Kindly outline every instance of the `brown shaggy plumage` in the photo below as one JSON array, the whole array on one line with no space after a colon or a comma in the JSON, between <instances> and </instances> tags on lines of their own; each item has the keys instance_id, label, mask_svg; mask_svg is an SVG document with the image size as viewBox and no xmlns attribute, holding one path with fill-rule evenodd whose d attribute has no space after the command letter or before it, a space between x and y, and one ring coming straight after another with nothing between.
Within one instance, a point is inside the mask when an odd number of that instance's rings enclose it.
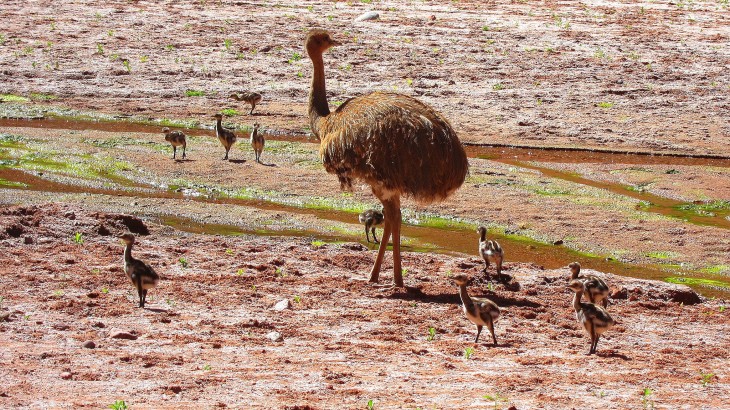
<instances>
[{"instance_id":1,"label":"brown shaggy plumage","mask_svg":"<svg viewBox=\"0 0 730 410\"><path fill-rule=\"evenodd\" d=\"M314 68L309 105L310 127L321 142L320 154L326 170L337 175L343 189L351 189L353 180L360 180L368 184L384 206L385 224L380 249L371 273L371 282L377 282L382 257L392 232L393 238L394 282L396 286L403 287L400 262L400 196L405 195L425 204L445 199L461 186L468 172L468 161L462 145L448 121L431 107L409 96L386 92L377 92L364 96L349 99L334 111L330 112L326 97L323 52L338 44L326 31L317 29L309 31L305 46Z\"/></svg>"},{"instance_id":2,"label":"brown shaggy plumage","mask_svg":"<svg viewBox=\"0 0 730 410\"><path fill-rule=\"evenodd\" d=\"M229 97L238 101L248 102L251 106L251 109L248 115L252 115L254 109L257 103L258 103L263 99L260 93L243 91L241 92L232 93Z\"/></svg>"}]
</instances>

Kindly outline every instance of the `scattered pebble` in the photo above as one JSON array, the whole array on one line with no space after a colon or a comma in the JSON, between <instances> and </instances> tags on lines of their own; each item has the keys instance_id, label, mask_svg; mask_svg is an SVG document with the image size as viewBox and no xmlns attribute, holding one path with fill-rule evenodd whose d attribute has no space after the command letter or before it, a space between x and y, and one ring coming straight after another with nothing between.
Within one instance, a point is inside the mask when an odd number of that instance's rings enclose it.
<instances>
[{"instance_id":1,"label":"scattered pebble","mask_svg":"<svg viewBox=\"0 0 730 410\"><path fill-rule=\"evenodd\" d=\"M62 372L60 375L60 377L64 380L68 380L72 378L72 374L69 372Z\"/></svg>"},{"instance_id":2,"label":"scattered pebble","mask_svg":"<svg viewBox=\"0 0 730 410\"><path fill-rule=\"evenodd\" d=\"M562 240L557 240L553 242L553 245L563 245L564 241Z\"/></svg>"},{"instance_id":3,"label":"scattered pebble","mask_svg":"<svg viewBox=\"0 0 730 410\"><path fill-rule=\"evenodd\" d=\"M92 327L101 328L105 328L105 324L102 322L97 322L93 324L92 323Z\"/></svg>"},{"instance_id":4,"label":"scattered pebble","mask_svg":"<svg viewBox=\"0 0 730 410\"><path fill-rule=\"evenodd\" d=\"M379 19L379 13L378 13L374 11L369 11L357 17L354 21L357 22L364 21L375 20Z\"/></svg>"},{"instance_id":5,"label":"scattered pebble","mask_svg":"<svg viewBox=\"0 0 730 410\"><path fill-rule=\"evenodd\" d=\"M272 310L277 311L282 311L287 309L290 308L290 303L288 299L286 299L279 301L272 309Z\"/></svg>"},{"instance_id":6,"label":"scattered pebble","mask_svg":"<svg viewBox=\"0 0 730 410\"><path fill-rule=\"evenodd\" d=\"M279 332L273 331L269 333L266 336L268 339L274 342L279 342L283 341L283 337Z\"/></svg>"},{"instance_id":7,"label":"scattered pebble","mask_svg":"<svg viewBox=\"0 0 730 410\"><path fill-rule=\"evenodd\" d=\"M33 238L29 236L25 236L27 237L24 237L24 244L28 245L29 244L33 244Z\"/></svg>"},{"instance_id":8,"label":"scattered pebble","mask_svg":"<svg viewBox=\"0 0 730 410\"><path fill-rule=\"evenodd\" d=\"M90 340L88 341L86 341L83 345L84 348L93 349L96 347L96 343Z\"/></svg>"},{"instance_id":9,"label":"scattered pebble","mask_svg":"<svg viewBox=\"0 0 730 410\"><path fill-rule=\"evenodd\" d=\"M139 337L135 335L127 332L116 332L110 337L115 339L134 340L135 340Z\"/></svg>"}]
</instances>

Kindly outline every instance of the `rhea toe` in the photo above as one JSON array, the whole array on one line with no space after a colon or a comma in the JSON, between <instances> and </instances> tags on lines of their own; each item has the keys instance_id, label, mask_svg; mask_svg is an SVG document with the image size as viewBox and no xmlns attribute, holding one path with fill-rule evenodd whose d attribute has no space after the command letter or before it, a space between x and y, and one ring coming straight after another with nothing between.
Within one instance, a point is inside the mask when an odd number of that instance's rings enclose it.
<instances>
[{"instance_id":1,"label":"rhea toe","mask_svg":"<svg viewBox=\"0 0 730 410\"><path fill-rule=\"evenodd\" d=\"M131 281L137 290L139 298L139 307L144 307L148 290L156 286L159 281L159 276L150 265L132 256L132 248L135 242L134 234L126 233L118 237L125 243L124 258L124 271Z\"/></svg>"},{"instance_id":2,"label":"rhea toe","mask_svg":"<svg viewBox=\"0 0 730 410\"><path fill-rule=\"evenodd\" d=\"M500 315L500 308L494 302L487 298L469 297L467 290L467 286L469 279L467 275L459 274L452 277L453 281L459 286L459 292L462 303L462 309L465 317L477 326L477 334L474 343L477 343L483 327L486 326L492 336L494 345L498 345L494 330L494 323Z\"/></svg>"}]
</instances>

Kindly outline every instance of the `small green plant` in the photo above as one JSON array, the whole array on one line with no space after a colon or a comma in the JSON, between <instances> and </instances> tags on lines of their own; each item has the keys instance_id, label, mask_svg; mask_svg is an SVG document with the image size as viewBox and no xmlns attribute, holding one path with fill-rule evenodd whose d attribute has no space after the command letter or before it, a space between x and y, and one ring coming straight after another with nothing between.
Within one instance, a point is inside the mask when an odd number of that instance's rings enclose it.
<instances>
[{"instance_id":1,"label":"small green plant","mask_svg":"<svg viewBox=\"0 0 730 410\"><path fill-rule=\"evenodd\" d=\"M610 102L602 102L604 101L597 103L596 105L601 108L608 109L612 108L614 105L614 103Z\"/></svg>"},{"instance_id":2,"label":"small green plant","mask_svg":"<svg viewBox=\"0 0 730 410\"><path fill-rule=\"evenodd\" d=\"M715 377L715 373L704 373L703 371L699 371L699 373L701 377L701 382L703 386L703 387L707 387Z\"/></svg>"},{"instance_id":3,"label":"small green plant","mask_svg":"<svg viewBox=\"0 0 730 410\"><path fill-rule=\"evenodd\" d=\"M116 400L114 403L109 405L108 408L115 410L124 410L128 409L128 405L122 400Z\"/></svg>"},{"instance_id":4,"label":"small green plant","mask_svg":"<svg viewBox=\"0 0 730 410\"><path fill-rule=\"evenodd\" d=\"M240 276L242 276L244 273L245 272L243 268L239 268L237 271L237 275Z\"/></svg>"},{"instance_id":5,"label":"small green plant","mask_svg":"<svg viewBox=\"0 0 730 410\"><path fill-rule=\"evenodd\" d=\"M284 276L283 274L283 270L280 268L276 268L275 273L275 275L279 277L283 277Z\"/></svg>"},{"instance_id":6,"label":"small green plant","mask_svg":"<svg viewBox=\"0 0 730 410\"><path fill-rule=\"evenodd\" d=\"M369 410L373 410L374 408L374 402L371 398L367 403L367 409Z\"/></svg>"},{"instance_id":7,"label":"small green plant","mask_svg":"<svg viewBox=\"0 0 730 410\"><path fill-rule=\"evenodd\" d=\"M178 261L183 268L187 268L189 265L188 261L184 257L180 257Z\"/></svg>"},{"instance_id":8,"label":"small green plant","mask_svg":"<svg viewBox=\"0 0 730 410\"><path fill-rule=\"evenodd\" d=\"M436 333L436 329L432 327L431 326L428 330L427 342L428 341L433 341L435 338Z\"/></svg>"},{"instance_id":9,"label":"small green plant","mask_svg":"<svg viewBox=\"0 0 730 410\"><path fill-rule=\"evenodd\" d=\"M407 78L406 80L406 84L411 87L413 86L413 80L411 78Z\"/></svg>"},{"instance_id":10,"label":"small green plant","mask_svg":"<svg viewBox=\"0 0 730 410\"><path fill-rule=\"evenodd\" d=\"M488 400L494 403L494 410L498 410L501 406L500 403L504 403L508 402L508 398L503 396L498 393L496 393L492 395L484 395L483 398Z\"/></svg>"},{"instance_id":11,"label":"small green plant","mask_svg":"<svg viewBox=\"0 0 730 410\"><path fill-rule=\"evenodd\" d=\"M73 237L73 242L80 245L84 243L83 234L79 232L76 232Z\"/></svg>"},{"instance_id":12,"label":"small green plant","mask_svg":"<svg viewBox=\"0 0 730 410\"><path fill-rule=\"evenodd\" d=\"M109 293L109 289L107 287L103 287L101 290L101 291L103 294L107 294Z\"/></svg>"},{"instance_id":13,"label":"small green plant","mask_svg":"<svg viewBox=\"0 0 730 410\"><path fill-rule=\"evenodd\" d=\"M97 54L104 56L105 50L104 52L104 47L101 43L97 43Z\"/></svg>"},{"instance_id":14,"label":"small green plant","mask_svg":"<svg viewBox=\"0 0 730 410\"><path fill-rule=\"evenodd\" d=\"M30 321L31 315L29 314L27 314L23 316L24 320L28 321L29 319Z\"/></svg>"},{"instance_id":15,"label":"small green plant","mask_svg":"<svg viewBox=\"0 0 730 410\"><path fill-rule=\"evenodd\" d=\"M254 285L252 285L251 288L252 293L255 295L257 291L257 287Z\"/></svg>"},{"instance_id":16,"label":"small green plant","mask_svg":"<svg viewBox=\"0 0 730 410\"><path fill-rule=\"evenodd\" d=\"M722 313L726 310L726 307L723 305L722 304L719 308L719 312Z\"/></svg>"},{"instance_id":17,"label":"small green plant","mask_svg":"<svg viewBox=\"0 0 730 410\"><path fill-rule=\"evenodd\" d=\"M0 296L0 309L2 309L2 306L5 298L2 296Z\"/></svg>"},{"instance_id":18,"label":"small green plant","mask_svg":"<svg viewBox=\"0 0 730 410\"><path fill-rule=\"evenodd\" d=\"M239 115L239 112L237 110L229 108L221 110L221 113L226 116L230 117L234 116Z\"/></svg>"},{"instance_id":19,"label":"small green plant","mask_svg":"<svg viewBox=\"0 0 730 410\"><path fill-rule=\"evenodd\" d=\"M6 41L6 36L4 34L0 34L0 46L4 45Z\"/></svg>"},{"instance_id":20,"label":"small green plant","mask_svg":"<svg viewBox=\"0 0 730 410\"><path fill-rule=\"evenodd\" d=\"M497 91L502 90L505 88L503 84L501 83L495 83L492 88Z\"/></svg>"},{"instance_id":21,"label":"small green plant","mask_svg":"<svg viewBox=\"0 0 730 410\"><path fill-rule=\"evenodd\" d=\"M302 59L302 55L300 53L294 52L291 57L288 61L289 64L293 64L293 63L301 60Z\"/></svg>"},{"instance_id":22,"label":"small green plant","mask_svg":"<svg viewBox=\"0 0 730 410\"><path fill-rule=\"evenodd\" d=\"M318 248L326 244L324 243L326 242L319 240L315 240L311 242L311 245L315 247L316 248Z\"/></svg>"},{"instance_id":23,"label":"small green plant","mask_svg":"<svg viewBox=\"0 0 730 410\"><path fill-rule=\"evenodd\" d=\"M57 289L59 290L55 290L53 294L56 297L60 297L64 295L64 294L63 290Z\"/></svg>"},{"instance_id":24,"label":"small green plant","mask_svg":"<svg viewBox=\"0 0 730 410\"><path fill-rule=\"evenodd\" d=\"M123 61L122 59L122 64L129 74L130 72L131 74L131 64L129 60L128 59L124 59Z\"/></svg>"},{"instance_id":25,"label":"small green plant","mask_svg":"<svg viewBox=\"0 0 730 410\"><path fill-rule=\"evenodd\" d=\"M464 350L463 355L466 360L469 360L472 356L474 352L474 348L470 347L466 347Z\"/></svg>"},{"instance_id":26,"label":"small green plant","mask_svg":"<svg viewBox=\"0 0 730 410\"><path fill-rule=\"evenodd\" d=\"M210 371L212 368L208 363L201 368L205 371Z\"/></svg>"},{"instance_id":27,"label":"small green plant","mask_svg":"<svg viewBox=\"0 0 730 410\"><path fill-rule=\"evenodd\" d=\"M235 252L231 249L230 248L226 249L225 253L228 255L233 255L234 253Z\"/></svg>"},{"instance_id":28,"label":"small green plant","mask_svg":"<svg viewBox=\"0 0 730 410\"><path fill-rule=\"evenodd\" d=\"M224 46L226 50L226 51L230 51L230 49L232 45L232 40L228 39L225 39L224 42Z\"/></svg>"},{"instance_id":29,"label":"small green plant","mask_svg":"<svg viewBox=\"0 0 730 410\"><path fill-rule=\"evenodd\" d=\"M107 35L110 37L114 36L114 30L111 30L111 29L107 31Z\"/></svg>"},{"instance_id":30,"label":"small green plant","mask_svg":"<svg viewBox=\"0 0 730 410\"><path fill-rule=\"evenodd\" d=\"M295 295L293 299L295 303L301 303L301 297L299 295Z\"/></svg>"},{"instance_id":31,"label":"small green plant","mask_svg":"<svg viewBox=\"0 0 730 410\"><path fill-rule=\"evenodd\" d=\"M487 289L491 292L494 292L495 289L495 285L491 282L490 281L487 285Z\"/></svg>"},{"instance_id":32,"label":"small green plant","mask_svg":"<svg viewBox=\"0 0 730 410\"><path fill-rule=\"evenodd\" d=\"M197 90L189 89L185 91L185 95L188 97L195 97L204 96L205 94L205 92L201 90Z\"/></svg>"},{"instance_id":33,"label":"small green plant","mask_svg":"<svg viewBox=\"0 0 730 410\"><path fill-rule=\"evenodd\" d=\"M402 268L402 276L404 277L408 275L408 269L406 268Z\"/></svg>"},{"instance_id":34,"label":"small green plant","mask_svg":"<svg viewBox=\"0 0 730 410\"><path fill-rule=\"evenodd\" d=\"M149 59L149 57L145 55L144 55L140 57L140 62L142 63L146 63Z\"/></svg>"},{"instance_id":35,"label":"small green plant","mask_svg":"<svg viewBox=\"0 0 730 410\"><path fill-rule=\"evenodd\" d=\"M653 410L654 408L654 403L652 399L650 398L653 393L653 391L649 388L644 388L642 394L642 404L644 409L647 410Z\"/></svg>"}]
</instances>

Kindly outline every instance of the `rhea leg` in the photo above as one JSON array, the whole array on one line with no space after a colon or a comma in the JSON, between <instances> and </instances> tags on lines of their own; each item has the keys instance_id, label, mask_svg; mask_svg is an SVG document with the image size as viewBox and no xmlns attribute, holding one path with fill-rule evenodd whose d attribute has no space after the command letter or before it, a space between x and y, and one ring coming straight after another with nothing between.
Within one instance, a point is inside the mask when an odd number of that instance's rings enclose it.
<instances>
[{"instance_id":1,"label":"rhea leg","mask_svg":"<svg viewBox=\"0 0 730 410\"><path fill-rule=\"evenodd\" d=\"M368 244L370 242L368 225L366 223L365 230L367 240Z\"/></svg>"},{"instance_id":2,"label":"rhea leg","mask_svg":"<svg viewBox=\"0 0 730 410\"><path fill-rule=\"evenodd\" d=\"M183 147L183 157L181 158L185 159L186 157L186 144L183 144L182 149Z\"/></svg>"},{"instance_id":3,"label":"rhea leg","mask_svg":"<svg viewBox=\"0 0 730 410\"><path fill-rule=\"evenodd\" d=\"M146 289L144 289L143 292L143 301L142 306L143 308L146 303L146 298L148 290Z\"/></svg>"},{"instance_id":4,"label":"rhea leg","mask_svg":"<svg viewBox=\"0 0 730 410\"><path fill-rule=\"evenodd\" d=\"M474 343L478 343L478 340L483 327L484 326L478 325L477 326L478 331L474 342Z\"/></svg>"},{"instance_id":5,"label":"rhea leg","mask_svg":"<svg viewBox=\"0 0 730 410\"><path fill-rule=\"evenodd\" d=\"M374 241L374 243L378 243L379 242L376 236L375 232L375 228L374 225L371 229Z\"/></svg>"},{"instance_id":6,"label":"rhea leg","mask_svg":"<svg viewBox=\"0 0 730 410\"><path fill-rule=\"evenodd\" d=\"M594 347L596 340L595 327L593 323L594 322L590 322L590 330L591 344L590 349L588 354L590 355L590 354L594 353Z\"/></svg>"},{"instance_id":7,"label":"rhea leg","mask_svg":"<svg viewBox=\"0 0 730 410\"><path fill-rule=\"evenodd\" d=\"M173 159L177 158L176 157L176 146L173 146Z\"/></svg>"},{"instance_id":8,"label":"rhea leg","mask_svg":"<svg viewBox=\"0 0 730 410\"><path fill-rule=\"evenodd\" d=\"M493 338L494 346L497 346L497 342L494 330L494 325L493 320L490 316L490 319L487 324L490 332Z\"/></svg>"},{"instance_id":9,"label":"rhea leg","mask_svg":"<svg viewBox=\"0 0 730 410\"><path fill-rule=\"evenodd\" d=\"M252 103L252 105L251 109L249 113L249 115L252 115L253 111L255 107L255 103Z\"/></svg>"},{"instance_id":10,"label":"rhea leg","mask_svg":"<svg viewBox=\"0 0 730 410\"><path fill-rule=\"evenodd\" d=\"M384 221L384 226L383 233L375 262L370 272L371 276L369 281L373 283L378 283L380 269L384 255L391 233L391 225L387 216Z\"/></svg>"},{"instance_id":11,"label":"rhea leg","mask_svg":"<svg viewBox=\"0 0 730 410\"><path fill-rule=\"evenodd\" d=\"M396 287L404 287L404 284L402 276L401 259L400 246L400 233L402 220L400 206L400 202L397 196L391 203L389 212L392 216L392 233L393 253L394 277L393 282Z\"/></svg>"},{"instance_id":12,"label":"rhea leg","mask_svg":"<svg viewBox=\"0 0 730 410\"><path fill-rule=\"evenodd\" d=\"M139 307L143 308L144 306L144 291L142 287L142 279L138 278L136 282L137 292L138 290L139 303Z\"/></svg>"}]
</instances>

